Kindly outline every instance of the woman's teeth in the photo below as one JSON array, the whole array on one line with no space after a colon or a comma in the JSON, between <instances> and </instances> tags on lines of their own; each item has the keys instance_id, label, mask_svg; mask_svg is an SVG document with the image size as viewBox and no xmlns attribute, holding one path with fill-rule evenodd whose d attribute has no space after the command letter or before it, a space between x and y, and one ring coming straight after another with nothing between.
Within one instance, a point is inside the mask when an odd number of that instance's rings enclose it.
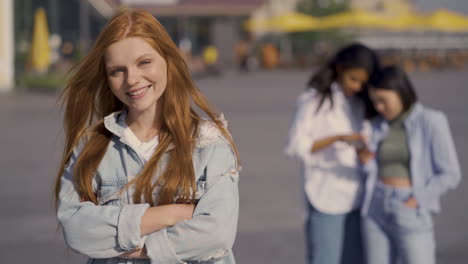
<instances>
[{"instance_id":1,"label":"woman's teeth","mask_svg":"<svg viewBox=\"0 0 468 264\"><path fill-rule=\"evenodd\" d=\"M135 96L140 94L146 91L151 87L149 86L147 86L147 87L134 92L129 92L130 97L131 96Z\"/></svg>"}]
</instances>

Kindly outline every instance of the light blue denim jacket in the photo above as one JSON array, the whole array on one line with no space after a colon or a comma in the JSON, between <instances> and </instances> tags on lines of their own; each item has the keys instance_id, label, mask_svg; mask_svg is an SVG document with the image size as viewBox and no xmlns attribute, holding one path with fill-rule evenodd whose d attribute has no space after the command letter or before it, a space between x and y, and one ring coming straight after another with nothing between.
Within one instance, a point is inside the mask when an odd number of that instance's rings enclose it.
<instances>
[{"instance_id":1,"label":"light blue denim jacket","mask_svg":"<svg viewBox=\"0 0 468 264\"><path fill-rule=\"evenodd\" d=\"M419 208L436 213L440 211L440 203L438 198L448 190L455 188L459 183L461 179L461 172L454 144L446 116L441 112L426 107L416 102L404 123L407 136L407 141L410 154L410 173L413 194L419 204ZM377 159L375 158L366 164L363 168L367 176L365 190L365 197L362 209L362 214L366 216L369 206L375 185L378 179L378 168ZM372 121L372 135L369 141L369 146L372 151L376 152L379 144L386 136L388 132L388 122L379 117Z\"/></svg>"},{"instance_id":2,"label":"light blue denim jacket","mask_svg":"<svg viewBox=\"0 0 468 264\"><path fill-rule=\"evenodd\" d=\"M123 253L140 248L144 244L140 234L140 224L142 216L150 204L133 204L133 187L121 192L122 187L142 170L143 164L135 151L129 147L123 135L125 112L117 112L105 117L104 125L113 135L93 181L93 187L97 192L98 206L91 202L81 202L72 181L74 165L84 143L79 144L69 162L62 177L57 216L62 228L66 244L76 251L86 255L90 258L88 263L152 263L156 264L189 263L211 263L228 264L235 263L232 248L236 235L239 205L238 188L238 167L235 155L230 145L213 123L208 121L202 122L199 128L199 134L193 154L193 159L197 189L196 195L199 200L192 219L180 222L175 225L147 235L144 243L150 260L128 260L117 257ZM167 163L168 153L162 155L160 166L165 167ZM155 180L163 170L159 169L155 175Z\"/></svg>"}]
</instances>

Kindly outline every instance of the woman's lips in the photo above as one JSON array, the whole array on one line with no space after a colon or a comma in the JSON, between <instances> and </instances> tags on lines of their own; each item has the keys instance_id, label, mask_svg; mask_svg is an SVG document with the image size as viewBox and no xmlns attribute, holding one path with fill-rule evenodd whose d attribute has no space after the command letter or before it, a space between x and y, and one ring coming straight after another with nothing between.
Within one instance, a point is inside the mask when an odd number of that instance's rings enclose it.
<instances>
[{"instance_id":1,"label":"woman's lips","mask_svg":"<svg viewBox=\"0 0 468 264\"><path fill-rule=\"evenodd\" d=\"M148 85L148 86L137 89L126 93L133 99L137 99L143 97L152 86L153 85Z\"/></svg>"}]
</instances>

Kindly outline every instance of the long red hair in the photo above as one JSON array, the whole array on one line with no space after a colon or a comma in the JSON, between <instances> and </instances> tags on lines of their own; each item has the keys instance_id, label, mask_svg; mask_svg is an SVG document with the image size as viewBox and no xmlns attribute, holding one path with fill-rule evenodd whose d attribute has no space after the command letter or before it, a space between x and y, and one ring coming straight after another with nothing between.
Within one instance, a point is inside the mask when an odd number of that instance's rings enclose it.
<instances>
[{"instance_id":1,"label":"long red hair","mask_svg":"<svg viewBox=\"0 0 468 264\"><path fill-rule=\"evenodd\" d=\"M65 147L55 186L56 205L59 198L61 178L76 146L82 138L88 139L76 162L73 173L73 179L78 193L83 201L90 201L97 204L97 198L92 186L93 177L105 153L112 135L104 126L103 118L113 112L125 109L124 104L113 95L107 81L104 59L105 50L111 44L128 37L139 37L148 42L167 62L167 88L159 100L162 105L162 124L159 130L159 144L154 154L137 177L130 183L135 185L134 203L139 203L143 200L154 206L173 203L176 197L186 201L193 201L196 189L192 154L201 118L192 106L192 103L207 115L230 143L238 160L238 151L230 135L204 96L198 89L191 78L188 68L174 43L162 25L149 13L143 10L125 10L113 17L103 29L89 54L74 68L75 72L63 91L62 98L65 109L64 117ZM160 177L155 182L153 178L162 155L171 146L168 163ZM156 187L160 188L157 197L152 197Z\"/></svg>"}]
</instances>

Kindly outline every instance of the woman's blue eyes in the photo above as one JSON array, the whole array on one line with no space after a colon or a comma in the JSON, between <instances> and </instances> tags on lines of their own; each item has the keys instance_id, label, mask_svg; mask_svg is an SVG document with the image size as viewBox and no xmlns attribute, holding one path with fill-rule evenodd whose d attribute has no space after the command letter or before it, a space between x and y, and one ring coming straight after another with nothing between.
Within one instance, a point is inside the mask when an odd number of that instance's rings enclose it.
<instances>
[{"instance_id":1,"label":"woman's blue eyes","mask_svg":"<svg viewBox=\"0 0 468 264\"><path fill-rule=\"evenodd\" d=\"M113 76L114 76L118 73L120 72L124 72L124 69L117 69L112 71L111 71L110 75ZM139 66L143 66L151 63L151 61L149 60L144 60L138 63Z\"/></svg>"}]
</instances>

